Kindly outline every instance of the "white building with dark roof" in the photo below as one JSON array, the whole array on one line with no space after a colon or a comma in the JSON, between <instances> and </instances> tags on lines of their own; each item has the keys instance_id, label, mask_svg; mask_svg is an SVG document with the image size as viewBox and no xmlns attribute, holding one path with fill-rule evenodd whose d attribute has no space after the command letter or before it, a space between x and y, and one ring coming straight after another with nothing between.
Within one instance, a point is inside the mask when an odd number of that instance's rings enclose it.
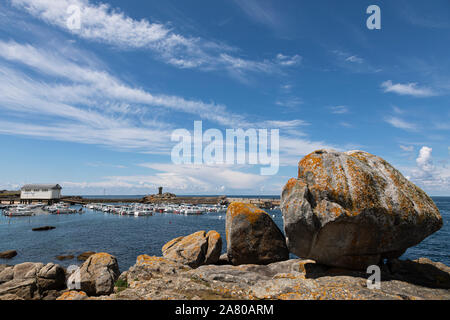
<instances>
[{"instance_id":1,"label":"white building with dark roof","mask_svg":"<svg viewBox=\"0 0 450 320\"><path fill-rule=\"evenodd\" d=\"M58 184L26 184L21 189L21 202L46 201L50 203L60 200L62 187Z\"/></svg>"}]
</instances>

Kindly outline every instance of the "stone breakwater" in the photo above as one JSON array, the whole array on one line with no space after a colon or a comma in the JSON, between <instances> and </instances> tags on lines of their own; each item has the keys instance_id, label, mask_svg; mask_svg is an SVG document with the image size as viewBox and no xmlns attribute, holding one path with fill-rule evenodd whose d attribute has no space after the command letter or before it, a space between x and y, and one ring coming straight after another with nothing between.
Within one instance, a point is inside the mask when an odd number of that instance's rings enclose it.
<instances>
[{"instance_id":1,"label":"stone breakwater","mask_svg":"<svg viewBox=\"0 0 450 320\"><path fill-rule=\"evenodd\" d=\"M298 177L289 180L283 190L281 200L285 234L281 231L266 212L250 204L234 202L229 205L226 216L227 253L221 256L222 236L215 231L199 231L193 234L175 238L162 247L162 257L139 255L134 266L121 274L116 258L107 253L91 254L78 270L68 272L56 264L26 263L14 266L0 266L0 299L116 300L175 299L406 299L450 299L450 267L424 258L413 261L402 261L397 258L409 247L417 244L442 226L442 218L432 200L419 188L406 179L383 159L361 151L341 152L318 150L299 161ZM367 266L378 265L380 272L380 286L376 288L368 285ZM289 259L289 252L298 255L300 259Z\"/></svg>"}]
</instances>

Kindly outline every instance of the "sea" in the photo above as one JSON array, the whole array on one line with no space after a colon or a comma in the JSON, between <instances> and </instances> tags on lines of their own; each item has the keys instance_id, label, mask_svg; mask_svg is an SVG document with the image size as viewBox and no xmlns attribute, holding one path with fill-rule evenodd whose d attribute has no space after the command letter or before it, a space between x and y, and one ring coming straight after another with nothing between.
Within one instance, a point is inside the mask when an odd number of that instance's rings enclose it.
<instances>
[{"instance_id":1,"label":"sea","mask_svg":"<svg viewBox=\"0 0 450 320\"><path fill-rule=\"evenodd\" d=\"M81 264L75 257L85 251L104 252L112 254L117 258L121 272L134 265L138 255L144 254L162 256L161 248L167 242L176 237L190 234L200 230L215 230L222 235L223 243L223 252L226 252L225 227L225 212L209 213L197 216L190 216L156 213L152 216L137 217L131 216L122 216L99 212L85 209L83 214L59 215L39 215L28 217L7 217L0 214L0 252L10 250L16 250L19 254L11 260L0 259L0 264L14 265L24 262L40 262L44 263L53 262L65 266ZM434 261L438 261L450 266L450 197L432 197L439 209L444 221L443 227L417 245L408 249L401 259L416 259L420 257L425 257ZM274 221L283 231L282 213L278 210L268 210ZM55 226L54 230L39 232L32 231L32 227ZM75 259L59 261L55 257L61 255L73 255ZM141 196L117 196L117 198L138 198ZM265 198L277 198L268 196Z\"/></svg>"}]
</instances>

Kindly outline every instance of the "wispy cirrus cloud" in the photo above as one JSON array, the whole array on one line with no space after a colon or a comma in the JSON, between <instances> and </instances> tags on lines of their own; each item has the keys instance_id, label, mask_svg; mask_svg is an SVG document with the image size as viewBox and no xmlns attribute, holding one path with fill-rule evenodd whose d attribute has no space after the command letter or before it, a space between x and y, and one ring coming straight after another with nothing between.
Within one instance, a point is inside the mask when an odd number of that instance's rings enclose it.
<instances>
[{"instance_id":1,"label":"wispy cirrus cloud","mask_svg":"<svg viewBox=\"0 0 450 320\"><path fill-rule=\"evenodd\" d=\"M119 10L102 3L98 4L91 3L87 0L10 0L14 7L21 9L51 25L56 26L74 35L86 40L103 43L127 50L133 49L146 50L150 51L154 54L155 58L175 67L185 69L197 68L205 71L226 69L238 72L274 73L279 72L283 68L297 65L301 57L297 55L289 56L279 55L271 59L265 59L261 61L250 60L234 55L236 49L223 43L206 40L199 37L186 36L175 32L173 28L164 23L152 22L145 19L135 20ZM79 7L81 14L81 29L71 29L67 27L68 14L67 9L72 5Z\"/></svg>"},{"instance_id":2,"label":"wispy cirrus cloud","mask_svg":"<svg viewBox=\"0 0 450 320\"><path fill-rule=\"evenodd\" d=\"M283 107L294 109L304 103L302 99L298 97L293 96L291 97L290 97L279 99L274 103L277 105Z\"/></svg>"},{"instance_id":3,"label":"wispy cirrus cloud","mask_svg":"<svg viewBox=\"0 0 450 320\"><path fill-rule=\"evenodd\" d=\"M377 73L381 71L381 69L374 66L365 59L357 55L349 53L345 51L341 50L333 50L330 52L334 55L337 64L341 67L356 73Z\"/></svg>"},{"instance_id":4,"label":"wispy cirrus cloud","mask_svg":"<svg viewBox=\"0 0 450 320\"><path fill-rule=\"evenodd\" d=\"M273 8L269 6L269 3L261 1L250 0L244 1L234 0L234 2L238 8L242 10L249 18L258 23L268 26L272 28L279 28L282 23L282 18L277 14Z\"/></svg>"},{"instance_id":5,"label":"wispy cirrus cloud","mask_svg":"<svg viewBox=\"0 0 450 320\"><path fill-rule=\"evenodd\" d=\"M228 112L224 105L203 102L198 100L188 100L178 96L159 94L153 94L145 90L128 85L106 71L93 69L76 63L57 53L53 52L48 49L36 48L28 44L20 44L13 41L5 42L0 40L0 57L10 61L17 62L52 76L61 77L72 82L68 84L60 81L58 85L50 85L40 93L66 102L87 103L107 98L108 102L113 100L156 107L162 107L199 116L203 119L213 121L223 125L246 125L243 116ZM30 84L29 76L24 76L20 80L18 73L12 71L16 76L15 81L8 81L6 75L4 79L12 87L21 84ZM42 81L36 81L38 87Z\"/></svg>"},{"instance_id":6,"label":"wispy cirrus cloud","mask_svg":"<svg viewBox=\"0 0 450 320\"><path fill-rule=\"evenodd\" d=\"M349 112L349 108L347 106L339 105L340 106L336 106L330 107L332 113L335 114L345 114Z\"/></svg>"},{"instance_id":7,"label":"wispy cirrus cloud","mask_svg":"<svg viewBox=\"0 0 450 320\"><path fill-rule=\"evenodd\" d=\"M409 122L397 117L392 116L390 117L385 118L385 121L394 127L401 129L408 130L412 131L417 130L417 125L413 123Z\"/></svg>"},{"instance_id":8,"label":"wispy cirrus cloud","mask_svg":"<svg viewBox=\"0 0 450 320\"><path fill-rule=\"evenodd\" d=\"M353 62L354 63L358 63L360 64L364 62L364 59L361 58L355 55L351 56L350 56L345 59L345 61Z\"/></svg>"},{"instance_id":9,"label":"wispy cirrus cloud","mask_svg":"<svg viewBox=\"0 0 450 320\"><path fill-rule=\"evenodd\" d=\"M399 145L400 149L406 152L413 152L414 150L414 146L410 145L411 146Z\"/></svg>"},{"instance_id":10,"label":"wispy cirrus cloud","mask_svg":"<svg viewBox=\"0 0 450 320\"><path fill-rule=\"evenodd\" d=\"M9 41L0 41L0 109L9 115L0 120L0 134L20 135L45 139L106 146L116 149L153 154L170 154L170 132L178 126L172 119L154 119L155 110L168 110L172 113L189 114L195 117L214 122L222 127L241 128L278 128L282 130L282 141L288 141L287 147L280 152L286 156L298 156L326 144L308 140L300 127L309 124L302 120L270 120L248 121L243 113L238 115L228 110L226 106L218 104L186 99L182 97L151 93L146 90L129 85L109 72L95 67L95 63L73 61L54 48L45 48ZM32 118L32 124L26 121ZM13 69L11 64L17 67Z\"/></svg>"},{"instance_id":11,"label":"wispy cirrus cloud","mask_svg":"<svg viewBox=\"0 0 450 320\"><path fill-rule=\"evenodd\" d=\"M300 55L296 54L292 56L284 55L280 53L276 55L276 60L278 63L279 64L283 66L294 66L300 64L302 60L302 58Z\"/></svg>"},{"instance_id":12,"label":"wispy cirrus cloud","mask_svg":"<svg viewBox=\"0 0 450 320\"><path fill-rule=\"evenodd\" d=\"M389 80L382 83L381 86L384 90L384 92L389 93L395 93L401 95L407 95L417 97L428 97L435 96L438 94L430 88L426 87L419 87L417 83L408 83L404 84L398 83L396 84Z\"/></svg>"}]
</instances>

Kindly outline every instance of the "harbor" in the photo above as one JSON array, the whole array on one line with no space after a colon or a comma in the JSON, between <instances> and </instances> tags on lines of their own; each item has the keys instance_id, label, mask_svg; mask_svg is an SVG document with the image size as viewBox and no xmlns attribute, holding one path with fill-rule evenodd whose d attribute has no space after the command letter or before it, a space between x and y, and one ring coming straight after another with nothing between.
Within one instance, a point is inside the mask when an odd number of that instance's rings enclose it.
<instances>
[{"instance_id":1,"label":"harbor","mask_svg":"<svg viewBox=\"0 0 450 320\"><path fill-rule=\"evenodd\" d=\"M91 204L145 204L154 206L161 205L198 206L210 205L211 206L226 206L233 202L239 202L252 204L262 209L277 209L280 205L280 199L276 197L240 196L185 196L187 195L178 196L172 193L163 193L163 188L159 186L157 194L152 194L144 196L127 197L123 196L109 197L72 196L63 196L61 193L62 188L58 184L46 185L33 184L33 185L24 185L20 191L5 191L0 194L0 206L35 205L53 205L58 203L70 205L70 206L79 205L83 206Z\"/></svg>"}]
</instances>

